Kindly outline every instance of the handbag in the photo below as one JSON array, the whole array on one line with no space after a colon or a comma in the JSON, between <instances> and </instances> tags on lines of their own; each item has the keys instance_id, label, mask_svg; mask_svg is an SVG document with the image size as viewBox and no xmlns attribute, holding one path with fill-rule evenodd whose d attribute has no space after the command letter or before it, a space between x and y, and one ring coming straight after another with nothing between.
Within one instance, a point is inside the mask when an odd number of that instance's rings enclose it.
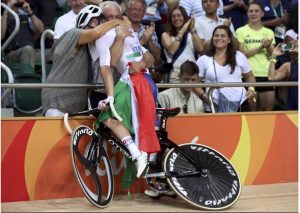
<instances>
[{"instance_id":1,"label":"handbag","mask_svg":"<svg viewBox=\"0 0 300 213\"><path fill-rule=\"evenodd\" d=\"M217 106L217 111L220 112L237 112L241 104L241 100L243 96L243 90L239 101L233 101L229 99L222 93L221 88L218 89L219 94L219 98ZM219 83L217 76L216 70L214 56L213 58L213 62L215 77L216 83Z\"/></svg>"},{"instance_id":2,"label":"handbag","mask_svg":"<svg viewBox=\"0 0 300 213\"><path fill-rule=\"evenodd\" d=\"M187 41L188 33L185 33L182 38L182 40L179 47L173 56L171 62L169 63L165 63L156 67L155 70L157 72L164 75L168 75L167 83L168 81L169 83L169 77L170 73L173 68L173 65L174 63L182 53L184 51Z\"/></svg>"}]
</instances>

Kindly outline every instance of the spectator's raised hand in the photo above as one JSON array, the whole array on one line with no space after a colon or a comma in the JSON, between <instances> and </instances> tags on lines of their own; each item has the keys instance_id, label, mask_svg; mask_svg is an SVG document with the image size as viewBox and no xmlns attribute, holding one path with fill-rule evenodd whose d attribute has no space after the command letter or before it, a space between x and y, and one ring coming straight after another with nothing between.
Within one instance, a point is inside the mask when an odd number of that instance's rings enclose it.
<instances>
[{"instance_id":1,"label":"spectator's raised hand","mask_svg":"<svg viewBox=\"0 0 300 213\"><path fill-rule=\"evenodd\" d=\"M229 27L230 27L231 23L232 23L231 18L226 19L224 21L224 25L225 25Z\"/></svg>"},{"instance_id":2,"label":"spectator's raised hand","mask_svg":"<svg viewBox=\"0 0 300 213\"><path fill-rule=\"evenodd\" d=\"M33 11L32 10L29 3L26 1L24 1L23 8L27 14L32 14Z\"/></svg>"},{"instance_id":3,"label":"spectator's raised hand","mask_svg":"<svg viewBox=\"0 0 300 213\"><path fill-rule=\"evenodd\" d=\"M262 39L262 46L263 48L267 48L271 46L273 39L274 38L268 39L269 38L266 38Z\"/></svg>"},{"instance_id":4,"label":"spectator's raised hand","mask_svg":"<svg viewBox=\"0 0 300 213\"><path fill-rule=\"evenodd\" d=\"M289 14L286 10L281 18L280 17L281 24L287 24L289 19Z\"/></svg>"},{"instance_id":5,"label":"spectator's raised hand","mask_svg":"<svg viewBox=\"0 0 300 213\"><path fill-rule=\"evenodd\" d=\"M298 40L293 40L291 43L293 44L294 48L290 50L289 51L289 52L294 53L298 53Z\"/></svg>"},{"instance_id":6,"label":"spectator's raised hand","mask_svg":"<svg viewBox=\"0 0 300 213\"><path fill-rule=\"evenodd\" d=\"M148 43L148 42L152 35L155 31L155 23L153 22L151 22L149 26L147 26L143 34L140 39L141 40L145 42L143 42L144 44Z\"/></svg>"},{"instance_id":7,"label":"spectator's raised hand","mask_svg":"<svg viewBox=\"0 0 300 213\"><path fill-rule=\"evenodd\" d=\"M273 48L272 55L274 57L276 57L284 54L283 50L282 52L282 47L283 43L279 43L279 45L278 43L274 49Z\"/></svg>"},{"instance_id":8,"label":"spectator's raised hand","mask_svg":"<svg viewBox=\"0 0 300 213\"><path fill-rule=\"evenodd\" d=\"M185 23L180 31L182 34L186 33L190 26L192 19L190 19Z\"/></svg>"},{"instance_id":9,"label":"spectator's raised hand","mask_svg":"<svg viewBox=\"0 0 300 213\"><path fill-rule=\"evenodd\" d=\"M195 15L193 12L193 16L192 14L190 21L191 19L190 26L190 32L195 31Z\"/></svg>"}]
</instances>

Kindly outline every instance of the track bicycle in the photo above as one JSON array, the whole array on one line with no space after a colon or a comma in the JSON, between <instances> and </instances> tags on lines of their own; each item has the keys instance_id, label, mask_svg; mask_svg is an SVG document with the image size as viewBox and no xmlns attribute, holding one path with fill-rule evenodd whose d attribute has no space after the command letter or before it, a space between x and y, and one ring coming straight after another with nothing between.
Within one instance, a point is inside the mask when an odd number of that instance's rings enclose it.
<instances>
[{"instance_id":1,"label":"track bicycle","mask_svg":"<svg viewBox=\"0 0 300 213\"><path fill-rule=\"evenodd\" d=\"M227 158L217 151L205 145L188 143L179 145L169 139L166 129L167 119L172 116L176 116L180 112L180 108L157 108L157 112L161 115L159 128L156 132L162 150L157 155L156 162L149 162L149 171L144 177L149 187L154 191L165 192L172 190L180 197L192 205L205 210L221 210L232 206L239 198L241 191L241 183L237 172ZM100 111L97 108L73 114L65 114L64 119L66 129L71 133L70 147L72 164L75 174L80 186L86 197L92 204L100 208L104 208L108 206L113 199L114 187L113 173L105 143L109 143L131 160L131 155L127 149L112 133L109 129L102 124L98 129L94 130L88 126L80 125L72 131L68 123L68 116L72 116L92 114ZM112 104L111 106L113 113L115 112Z\"/></svg>"}]
</instances>

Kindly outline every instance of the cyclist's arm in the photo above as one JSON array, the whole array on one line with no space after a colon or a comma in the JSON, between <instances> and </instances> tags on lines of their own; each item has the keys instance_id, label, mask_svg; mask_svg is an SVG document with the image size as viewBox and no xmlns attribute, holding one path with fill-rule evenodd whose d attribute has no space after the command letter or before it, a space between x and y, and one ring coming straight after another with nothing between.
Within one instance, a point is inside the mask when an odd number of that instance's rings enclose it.
<instances>
[{"instance_id":1,"label":"cyclist's arm","mask_svg":"<svg viewBox=\"0 0 300 213\"><path fill-rule=\"evenodd\" d=\"M119 51L124 49L124 39L132 34L132 30L131 32L128 27L122 25L115 28L116 34L113 45L110 48L111 55L115 56L111 58L111 67L116 68L119 62L122 55L123 51Z\"/></svg>"},{"instance_id":2,"label":"cyclist's arm","mask_svg":"<svg viewBox=\"0 0 300 213\"><path fill-rule=\"evenodd\" d=\"M110 66L103 66L101 67L100 68L100 73L103 80L103 83L105 87L105 89L107 96L114 96L114 81L113 79L112 70Z\"/></svg>"}]
</instances>

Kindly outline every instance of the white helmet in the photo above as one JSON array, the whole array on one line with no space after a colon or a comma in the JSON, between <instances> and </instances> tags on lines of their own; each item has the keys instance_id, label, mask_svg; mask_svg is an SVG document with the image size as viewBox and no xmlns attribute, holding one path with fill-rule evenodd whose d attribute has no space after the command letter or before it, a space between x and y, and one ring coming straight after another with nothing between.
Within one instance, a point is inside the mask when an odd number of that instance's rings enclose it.
<instances>
[{"instance_id":1,"label":"white helmet","mask_svg":"<svg viewBox=\"0 0 300 213\"><path fill-rule=\"evenodd\" d=\"M93 5L89 5L85 7L78 13L76 21L76 28L81 28L81 29L85 28L93 17L99 17L102 13L102 11L100 7Z\"/></svg>"}]
</instances>

